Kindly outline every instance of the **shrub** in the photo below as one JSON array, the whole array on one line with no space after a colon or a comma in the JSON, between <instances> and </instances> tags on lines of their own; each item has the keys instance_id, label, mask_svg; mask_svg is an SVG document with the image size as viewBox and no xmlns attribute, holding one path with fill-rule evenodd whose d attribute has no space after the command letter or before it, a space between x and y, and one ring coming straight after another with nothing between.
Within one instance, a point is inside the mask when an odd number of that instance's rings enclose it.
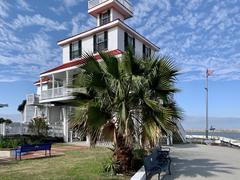
<instances>
[{"instance_id":1,"label":"shrub","mask_svg":"<svg viewBox=\"0 0 240 180\"><path fill-rule=\"evenodd\" d=\"M33 134L34 135L41 136L39 135L43 136L47 136L48 135L48 131L50 128L47 123L46 118L42 117L36 117L32 119L28 126L29 132Z\"/></svg>"},{"instance_id":2,"label":"shrub","mask_svg":"<svg viewBox=\"0 0 240 180\"><path fill-rule=\"evenodd\" d=\"M15 136L0 137L0 148L17 148L15 147L27 144L34 144L51 143L60 143L64 142L63 138L61 137L51 137L39 136L23 135L24 136L17 135L13 135Z\"/></svg>"},{"instance_id":3,"label":"shrub","mask_svg":"<svg viewBox=\"0 0 240 180\"><path fill-rule=\"evenodd\" d=\"M132 167L133 170L136 171L138 170L143 166L144 162L144 157L146 153L144 149L134 149L133 152Z\"/></svg>"},{"instance_id":4,"label":"shrub","mask_svg":"<svg viewBox=\"0 0 240 180\"><path fill-rule=\"evenodd\" d=\"M111 157L109 157L103 165L104 172L110 173L110 175L116 175L117 170L118 172L119 166L119 162L114 159Z\"/></svg>"},{"instance_id":5,"label":"shrub","mask_svg":"<svg viewBox=\"0 0 240 180\"><path fill-rule=\"evenodd\" d=\"M4 137L2 138L0 138L0 148L16 148L16 147L24 144L24 140L20 138Z\"/></svg>"}]
</instances>

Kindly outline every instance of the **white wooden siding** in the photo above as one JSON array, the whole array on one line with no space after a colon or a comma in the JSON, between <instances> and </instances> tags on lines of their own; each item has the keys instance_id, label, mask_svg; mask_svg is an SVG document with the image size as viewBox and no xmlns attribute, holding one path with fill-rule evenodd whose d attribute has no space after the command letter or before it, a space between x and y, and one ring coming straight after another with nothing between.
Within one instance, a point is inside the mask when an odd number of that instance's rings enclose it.
<instances>
[{"instance_id":1,"label":"white wooden siding","mask_svg":"<svg viewBox=\"0 0 240 180\"><path fill-rule=\"evenodd\" d=\"M111 21L115 21L113 20L119 19L123 21L124 21L124 19L123 15L119 13L119 12L112 8L111 11Z\"/></svg>"},{"instance_id":2,"label":"white wooden siding","mask_svg":"<svg viewBox=\"0 0 240 180\"><path fill-rule=\"evenodd\" d=\"M65 63L69 61L70 57L69 52L70 54L70 51L69 44L66 45L62 47L63 53L63 58L62 56L63 60L63 63Z\"/></svg>"},{"instance_id":3,"label":"white wooden siding","mask_svg":"<svg viewBox=\"0 0 240 180\"><path fill-rule=\"evenodd\" d=\"M110 51L118 49L118 31L116 26L115 28L109 29L108 32L108 50Z\"/></svg>"},{"instance_id":4,"label":"white wooden siding","mask_svg":"<svg viewBox=\"0 0 240 180\"><path fill-rule=\"evenodd\" d=\"M118 48L119 50L124 51L125 50L124 43L124 31L120 28L118 26Z\"/></svg>"},{"instance_id":5,"label":"white wooden siding","mask_svg":"<svg viewBox=\"0 0 240 180\"><path fill-rule=\"evenodd\" d=\"M92 53L93 51L93 36L89 36L91 37L87 37L83 39L82 40L82 55L84 55L86 53Z\"/></svg>"},{"instance_id":6,"label":"white wooden siding","mask_svg":"<svg viewBox=\"0 0 240 180\"><path fill-rule=\"evenodd\" d=\"M110 51L118 49L122 51L125 51L124 42L124 33L125 31L119 27L115 27L108 30L108 51ZM93 35L90 36L82 39L82 54L86 53L90 53L90 55L93 51ZM142 50L143 42L138 39L135 36L135 51L136 55L141 57L143 54L142 55ZM69 45L65 45L64 47L63 45L63 63L66 63L70 61L69 56L70 51L69 50ZM152 54L154 54L154 50L152 48ZM132 35L131 32L130 35Z\"/></svg>"}]
</instances>

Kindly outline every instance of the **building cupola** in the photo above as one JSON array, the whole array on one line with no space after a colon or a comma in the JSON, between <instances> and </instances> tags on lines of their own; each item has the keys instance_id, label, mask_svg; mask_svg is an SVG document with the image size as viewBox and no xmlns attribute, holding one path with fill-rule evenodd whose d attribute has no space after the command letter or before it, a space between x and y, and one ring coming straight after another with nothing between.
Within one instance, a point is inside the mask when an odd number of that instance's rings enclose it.
<instances>
[{"instance_id":1,"label":"building cupola","mask_svg":"<svg viewBox=\"0 0 240 180\"><path fill-rule=\"evenodd\" d=\"M100 26L108 23L115 20L115 19L119 19L123 21L128 18L132 17L133 16L132 5L130 1L131 0L88 0L88 13L96 18L97 18L97 26Z\"/></svg>"}]
</instances>

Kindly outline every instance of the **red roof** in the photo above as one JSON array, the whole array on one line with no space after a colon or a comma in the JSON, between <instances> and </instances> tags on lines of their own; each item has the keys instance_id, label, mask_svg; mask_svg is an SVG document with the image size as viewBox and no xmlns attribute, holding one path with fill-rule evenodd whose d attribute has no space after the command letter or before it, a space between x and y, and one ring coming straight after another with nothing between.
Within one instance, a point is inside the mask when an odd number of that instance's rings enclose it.
<instances>
[{"instance_id":1,"label":"red roof","mask_svg":"<svg viewBox=\"0 0 240 180\"><path fill-rule=\"evenodd\" d=\"M75 60L64 64L54 68L40 74L44 74L60 70L75 66L77 66L85 63L85 59L84 58L80 58L82 59ZM109 54L114 56L116 55L123 54L123 51L122 51L118 49L116 50L110 51L108 52ZM96 55L94 56L96 59L97 60L101 59L101 56L100 55Z\"/></svg>"},{"instance_id":2,"label":"red roof","mask_svg":"<svg viewBox=\"0 0 240 180\"><path fill-rule=\"evenodd\" d=\"M51 78L47 77L43 77L42 79L42 83L45 83L51 80ZM40 80L39 80L34 83L36 85L38 85L40 82Z\"/></svg>"}]
</instances>

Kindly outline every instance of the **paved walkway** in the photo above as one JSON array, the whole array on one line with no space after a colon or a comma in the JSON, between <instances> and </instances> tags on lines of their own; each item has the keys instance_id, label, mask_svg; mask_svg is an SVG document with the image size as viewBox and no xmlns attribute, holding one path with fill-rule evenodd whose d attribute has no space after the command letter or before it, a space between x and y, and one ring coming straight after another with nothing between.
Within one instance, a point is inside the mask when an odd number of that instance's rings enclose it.
<instances>
[{"instance_id":1,"label":"paved walkway","mask_svg":"<svg viewBox=\"0 0 240 180\"><path fill-rule=\"evenodd\" d=\"M217 180L236 180L240 179L240 149L236 149L227 147L204 145L186 144L188 145L178 145L171 148L172 165L171 167L172 171L172 175L165 175L162 179L166 180L170 180L174 179L179 180L200 180L204 179ZM157 179L156 175L153 179Z\"/></svg>"}]
</instances>

